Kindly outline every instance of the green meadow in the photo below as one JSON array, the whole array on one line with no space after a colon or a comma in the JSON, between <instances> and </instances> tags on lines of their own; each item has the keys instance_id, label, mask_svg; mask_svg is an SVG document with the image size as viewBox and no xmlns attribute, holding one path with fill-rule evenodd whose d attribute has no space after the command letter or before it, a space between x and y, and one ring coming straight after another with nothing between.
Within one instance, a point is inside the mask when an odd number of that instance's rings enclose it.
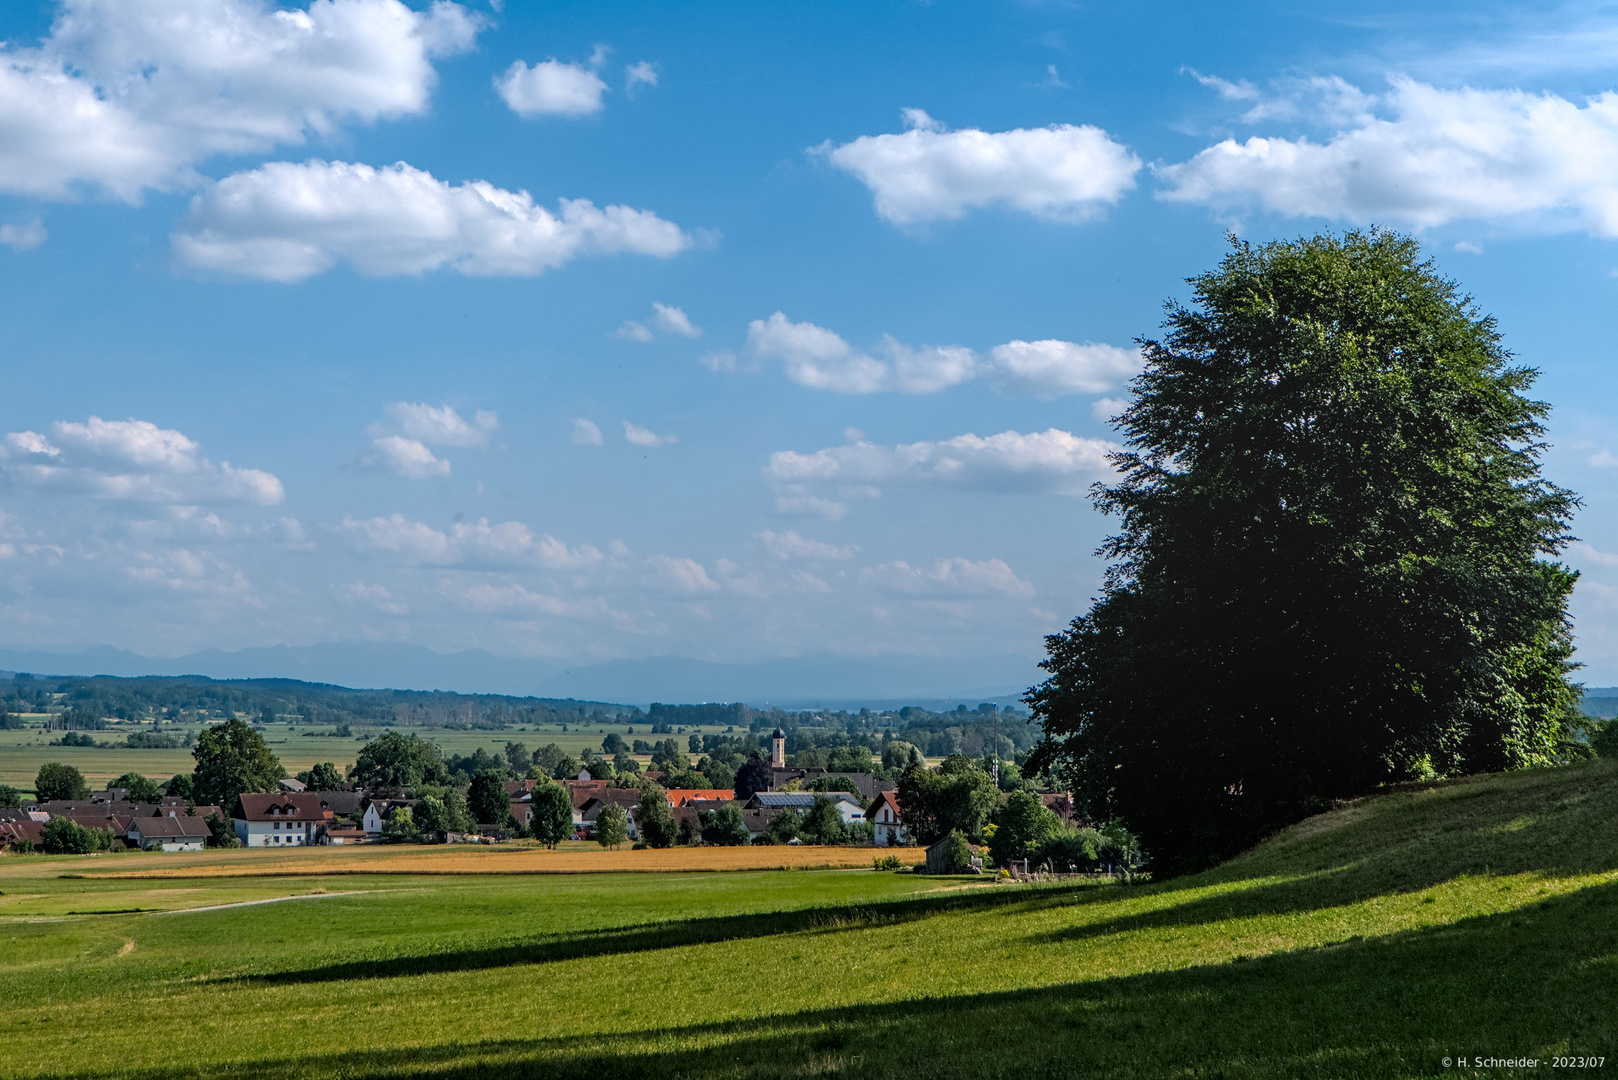
<instances>
[{"instance_id":1,"label":"green meadow","mask_svg":"<svg viewBox=\"0 0 1618 1080\"><path fill-rule=\"evenodd\" d=\"M94 789L117 777L133 770L161 782L180 772L191 773L196 764L189 749L145 749L116 745L101 747L50 746L62 733L35 727L0 731L0 782L31 791L40 765L54 760L78 767ZM413 728L403 730L419 734L440 746L446 755L470 755L481 747L491 754L503 752L507 741L522 743L531 751L552 742L576 757L587 748L599 753L603 736L610 732L655 742L671 736L649 734L649 726L618 725L574 726L563 732L560 725L534 725L497 731ZM330 728L275 722L260 728L268 745L292 775L318 762L331 761L343 769L353 762L364 743L360 738L337 738L322 733ZM86 732L100 743L122 744L129 731L151 731L150 725L116 722L104 731ZM691 732L710 733L724 729L690 727L679 737L682 747ZM364 731L374 734L388 729L367 727ZM26 718L38 722L46 718L35 714ZM650 761L648 754L639 756L643 766Z\"/></svg>"},{"instance_id":2,"label":"green meadow","mask_svg":"<svg viewBox=\"0 0 1618 1080\"><path fill-rule=\"evenodd\" d=\"M1551 1075L1557 1055L1606 1057L1599 1074L1618 1066L1618 762L1465 780L1383 795L1307 821L1208 874L1153 884L1018 884L867 870L682 874L244 877L111 878L106 875L184 865L184 854L0 860L0 1073L7 1077L793 1077L1374 1077ZM1475 1057L1540 1058L1539 1066L1471 1067Z\"/></svg>"}]
</instances>

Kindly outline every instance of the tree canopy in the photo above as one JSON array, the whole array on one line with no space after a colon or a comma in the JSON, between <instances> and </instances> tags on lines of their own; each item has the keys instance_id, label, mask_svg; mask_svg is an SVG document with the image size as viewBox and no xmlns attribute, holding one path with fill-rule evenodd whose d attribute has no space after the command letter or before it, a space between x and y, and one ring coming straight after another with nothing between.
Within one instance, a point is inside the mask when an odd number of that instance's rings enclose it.
<instances>
[{"instance_id":1,"label":"tree canopy","mask_svg":"<svg viewBox=\"0 0 1618 1080\"><path fill-rule=\"evenodd\" d=\"M426 783L442 783L448 781L449 773L438 747L417 735L405 735L390 731L367 743L359 752L351 774L352 779L365 787L404 790Z\"/></svg>"},{"instance_id":2,"label":"tree canopy","mask_svg":"<svg viewBox=\"0 0 1618 1080\"><path fill-rule=\"evenodd\" d=\"M533 837L551 848L574 835L572 798L567 788L558 783L544 782L536 785L531 795L531 820L529 826Z\"/></svg>"},{"instance_id":3,"label":"tree canopy","mask_svg":"<svg viewBox=\"0 0 1618 1080\"><path fill-rule=\"evenodd\" d=\"M157 784L142 774L133 772L128 772L107 783L107 790L122 788L128 791L129 800L138 803L158 803L163 796Z\"/></svg>"},{"instance_id":4,"label":"tree canopy","mask_svg":"<svg viewBox=\"0 0 1618 1080\"><path fill-rule=\"evenodd\" d=\"M198 803L219 806L228 816L240 794L247 792L274 792L286 772L279 760L269 749L261 734L242 720L233 718L201 732L192 751L197 766L193 776L193 796Z\"/></svg>"},{"instance_id":5,"label":"tree canopy","mask_svg":"<svg viewBox=\"0 0 1618 1080\"><path fill-rule=\"evenodd\" d=\"M615 803L609 803L600 810L595 825L595 839L600 845L614 850L623 844L627 839L628 815L622 807Z\"/></svg>"},{"instance_id":6,"label":"tree canopy","mask_svg":"<svg viewBox=\"0 0 1618 1080\"><path fill-rule=\"evenodd\" d=\"M649 781L644 781L639 788L639 800L634 812L635 825L641 840L652 848L666 848L673 845L678 835L677 824L668 803L665 789Z\"/></svg>"},{"instance_id":7,"label":"tree canopy","mask_svg":"<svg viewBox=\"0 0 1618 1080\"><path fill-rule=\"evenodd\" d=\"M949 755L935 771L918 764L907 769L898 782L896 795L901 807L901 819L907 830L923 845L930 845L956 830L968 837L978 836L986 819L998 804L998 793L990 775L963 755Z\"/></svg>"},{"instance_id":8,"label":"tree canopy","mask_svg":"<svg viewBox=\"0 0 1618 1080\"><path fill-rule=\"evenodd\" d=\"M493 769L478 774L472 779L467 798L470 812L477 823L505 827L511 819L510 799L504 789L504 774Z\"/></svg>"},{"instance_id":9,"label":"tree canopy","mask_svg":"<svg viewBox=\"0 0 1618 1080\"><path fill-rule=\"evenodd\" d=\"M35 794L38 801L63 801L88 799L89 791L87 781L76 767L58 762L49 762L42 765L36 774Z\"/></svg>"},{"instance_id":10,"label":"tree canopy","mask_svg":"<svg viewBox=\"0 0 1618 1080\"><path fill-rule=\"evenodd\" d=\"M1546 406L1525 396L1537 373L1512 361L1493 322L1422 258L1416 241L1385 231L1255 245L1236 240L1218 269L1192 279L1194 305L1168 304L1164 338L1141 342L1146 365L1118 422L1128 446L1113 457L1119 482L1094 488L1096 505L1122 522L1099 553L1113 560L1099 599L1063 633L1047 638L1049 678L1026 696L1045 733L1026 769L1058 768L1091 821L1121 816L1139 833L1160 872L1194 869L1242 849L1275 827L1388 781L1548 763L1575 700L1566 602L1576 575L1556 562L1577 498L1539 476Z\"/></svg>"}]
</instances>

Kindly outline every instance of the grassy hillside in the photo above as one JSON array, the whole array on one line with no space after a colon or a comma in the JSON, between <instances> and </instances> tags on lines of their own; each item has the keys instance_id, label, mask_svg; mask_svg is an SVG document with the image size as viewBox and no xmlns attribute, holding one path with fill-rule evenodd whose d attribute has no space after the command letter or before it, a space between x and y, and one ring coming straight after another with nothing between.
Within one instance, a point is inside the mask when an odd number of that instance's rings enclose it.
<instances>
[{"instance_id":1,"label":"grassy hillside","mask_svg":"<svg viewBox=\"0 0 1618 1080\"><path fill-rule=\"evenodd\" d=\"M639 875L343 876L330 858L331 876L131 879L105 875L186 865L182 855L0 861L0 1072L7 1077L384 1077L857 1076L1360 1077L1545 1075L1551 1068L1445 1068L1444 1057L1610 1054L1602 1073L1618 1061L1618 762L1437 785L1374 799L1313 819L1206 875L1146 886L1019 886L863 870ZM224 908L216 906L295 895L310 899ZM197 908L164 913L109 913L142 907Z\"/></svg>"}]
</instances>

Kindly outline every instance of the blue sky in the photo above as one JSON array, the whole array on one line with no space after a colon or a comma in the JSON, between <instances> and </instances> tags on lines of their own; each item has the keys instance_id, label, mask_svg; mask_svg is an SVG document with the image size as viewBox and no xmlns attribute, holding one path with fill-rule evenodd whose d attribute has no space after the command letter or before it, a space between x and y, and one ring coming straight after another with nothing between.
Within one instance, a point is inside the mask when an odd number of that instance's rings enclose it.
<instances>
[{"instance_id":1,"label":"blue sky","mask_svg":"<svg viewBox=\"0 0 1618 1080\"><path fill-rule=\"evenodd\" d=\"M0 647L63 651L108 644L151 656L323 641L401 642L565 664L664 655L740 663L799 656L943 659L981 683L1033 681L1044 635L1087 607L1103 569L1092 553L1108 528L1082 495L1106 470L1108 415L1167 299L1220 257L1227 229L1254 240L1375 223L1411 230L1499 323L1554 408L1547 474L1585 497L1569 561L1585 573L1573 604L1587 682L1618 684L1618 439L1610 358L1618 277L1618 10L1455 5L712 4L466 4L338 0L283 6L251 0L70 1L8 4L0 14L0 336L8 391L0 399Z\"/></svg>"}]
</instances>

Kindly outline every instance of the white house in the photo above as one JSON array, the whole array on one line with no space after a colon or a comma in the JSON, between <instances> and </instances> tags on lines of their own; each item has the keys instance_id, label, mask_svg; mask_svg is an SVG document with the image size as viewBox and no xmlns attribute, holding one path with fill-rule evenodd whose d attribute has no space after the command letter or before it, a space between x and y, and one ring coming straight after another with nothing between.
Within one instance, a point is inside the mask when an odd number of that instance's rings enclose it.
<instances>
[{"instance_id":1,"label":"white house","mask_svg":"<svg viewBox=\"0 0 1618 1080\"><path fill-rule=\"evenodd\" d=\"M756 792L743 807L749 810L761 809L771 813L781 809L791 809L801 814L809 809L817 796L823 795L833 801L845 826L865 820L864 807L859 796L848 792L832 791L828 792Z\"/></svg>"},{"instance_id":2,"label":"white house","mask_svg":"<svg viewBox=\"0 0 1618 1080\"><path fill-rule=\"evenodd\" d=\"M166 852L203 851L212 832L202 817L169 814L164 816L130 818L126 836L127 841L143 851L161 850Z\"/></svg>"},{"instance_id":3,"label":"white house","mask_svg":"<svg viewBox=\"0 0 1618 1080\"><path fill-rule=\"evenodd\" d=\"M907 843L908 835L899 817L899 805L894 792L886 791L879 793L866 812L866 817L874 826L874 841L877 846L890 846Z\"/></svg>"},{"instance_id":4,"label":"white house","mask_svg":"<svg viewBox=\"0 0 1618 1080\"><path fill-rule=\"evenodd\" d=\"M325 825L333 820L335 815L316 793L279 792L268 794L244 794L239 797L234 812L234 832L246 847L278 847L315 845Z\"/></svg>"},{"instance_id":5,"label":"white house","mask_svg":"<svg viewBox=\"0 0 1618 1080\"><path fill-rule=\"evenodd\" d=\"M393 809L400 806L413 807L419 800L409 799L373 799L366 808L363 816L362 827L366 833L372 836L380 836L384 831L387 817Z\"/></svg>"}]
</instances>

